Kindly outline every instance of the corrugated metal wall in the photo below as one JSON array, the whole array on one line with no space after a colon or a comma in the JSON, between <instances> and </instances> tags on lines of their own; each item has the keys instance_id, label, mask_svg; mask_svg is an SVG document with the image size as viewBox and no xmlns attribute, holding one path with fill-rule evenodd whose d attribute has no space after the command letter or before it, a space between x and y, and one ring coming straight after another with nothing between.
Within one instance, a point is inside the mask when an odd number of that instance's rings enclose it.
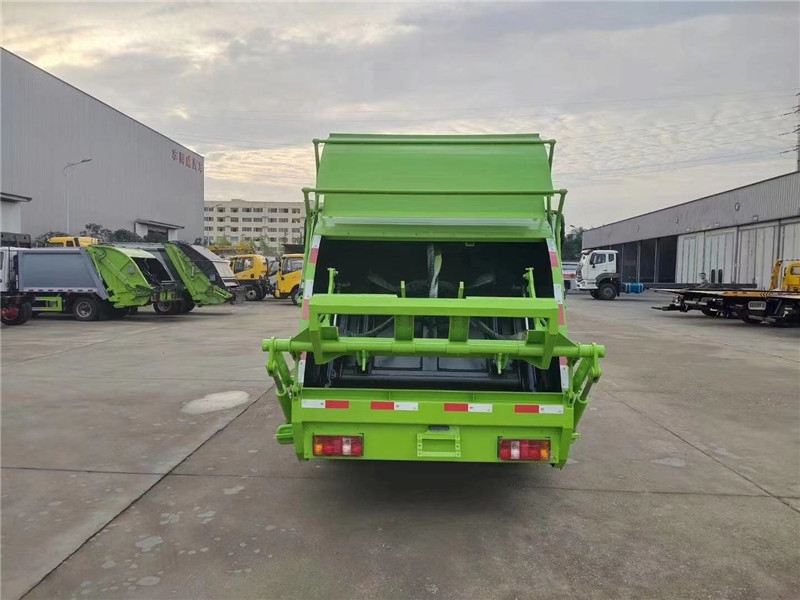
<instances>
[{"instance_id":1,"label":"corrugated metal wall","mask_svg":"<svg viewBox=\"0 0 800 600\"><path fill-rule=\"evenodd\" d=\"M596 228L583 232L583 248L603 248L622 243L729 227L749 225L760 222L800 217L800 172L795 172L750 185Z\"/></svg>"},{"instance_id":2,"label":"corrugated metal wall","mask_svg":"<svg viewBox=\"0 0 800 600\"><path fill-rule=\"evenodd\" d=\"M203 211L204 177L202 157L2 49L2 191L33 198L22 209L22 225L24 232L35 236L51 230L64 230L66 221L65 183L62 171L66 163L92 157L92 162L68 170L71 233L77 234L86 222L95 222L111 229L123 228L134 230L136 220L147 220L182 225L177 237L190 241L203 236Z\"/></svg>"}]
</instances>

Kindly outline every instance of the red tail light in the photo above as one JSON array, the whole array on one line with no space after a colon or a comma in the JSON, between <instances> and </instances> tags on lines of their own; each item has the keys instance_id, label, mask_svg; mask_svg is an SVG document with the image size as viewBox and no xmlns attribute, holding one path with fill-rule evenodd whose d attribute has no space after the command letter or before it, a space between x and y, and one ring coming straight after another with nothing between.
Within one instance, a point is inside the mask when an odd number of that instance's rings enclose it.
<instances>
[{"instance_id":1,"label":"red tail light","mask_svg":"<svg viewBox=\"0 0 800 600\"><path fill-rule=\"evenodd\" d=\"M498 455L500 460L509 461L549 461L551 456L550 451L550 440L522 440L500 439L498 446Z\"/></svg>"},{"instance_id":2,"label":"red tail light","mask_svg":"<svg viewBox=\"0 0 800 600\"><path fill-rule=\"evenodd\" d=\"M363 456L363 437L359 436L313 436L313 452L314 456L346 456L359 457Z\"/></svg>"}]
</instances>

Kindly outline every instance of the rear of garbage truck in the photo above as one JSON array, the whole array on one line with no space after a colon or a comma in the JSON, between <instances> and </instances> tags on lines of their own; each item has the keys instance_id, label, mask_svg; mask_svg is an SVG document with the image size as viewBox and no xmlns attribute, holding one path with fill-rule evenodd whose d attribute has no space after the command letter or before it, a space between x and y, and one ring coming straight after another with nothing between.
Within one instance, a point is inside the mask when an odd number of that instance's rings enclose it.
<instances>
[{"instance_id":1,"label":"rear of garbage truck","mask_svg":"<svg viewBox=\"0 0 800 600\"><path fill-rule=\"evenodd\" d=\"M277 442L294 445L299 459L408 460L479 462L537 462L564 466L594 384L600 376L599 360L605 348L568 339L559 240L566 191L553 189L551 171L555 142L535 135L445 136L335 135L314 142L317 186L304 189L307 231L299 333L290 339L266 339L263 345L286 423L277 429Z\"/></svg>"}]
</instances>

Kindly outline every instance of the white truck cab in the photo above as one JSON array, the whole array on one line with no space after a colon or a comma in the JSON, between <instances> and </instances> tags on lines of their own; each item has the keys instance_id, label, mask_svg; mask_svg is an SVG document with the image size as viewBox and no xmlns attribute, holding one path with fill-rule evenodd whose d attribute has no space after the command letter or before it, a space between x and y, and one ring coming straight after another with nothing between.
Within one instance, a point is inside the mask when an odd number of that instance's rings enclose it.
<instances>
[{"instance_id":1,"label":"white truck cab","mask_svg":"<svg viewBox=\"0 0 800 600\"><path fill-rule=\"evenodd\" d=\"M577 277L577 289L583 291L589 291L594 298L606 300L612 300L617 296L620 290L620 277L618 265L617 251L611 250L584 250L580 258Z\"/></svg>"}]
</instances>

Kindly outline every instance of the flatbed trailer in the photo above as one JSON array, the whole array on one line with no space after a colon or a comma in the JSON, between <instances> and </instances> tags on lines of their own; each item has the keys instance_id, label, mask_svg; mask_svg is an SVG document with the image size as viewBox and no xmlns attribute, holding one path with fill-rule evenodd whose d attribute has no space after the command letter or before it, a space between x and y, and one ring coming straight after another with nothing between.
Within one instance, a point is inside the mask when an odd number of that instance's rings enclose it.
<instances>
[{"instance_id":1,"label":"flatbed trailer","mask_svg":"<svg viewBox=\"0 0 800 600\"><path fill-rule=\"evenodd\" d=\"M695 310L711 317L738 318L749 324L768 323L779 325L800 325L800 292L776 290L778 291L750 289L723 289L693 288L691 289L655 289L660 293L674 294L673 301L668 305L651 307L658 310L687 312Z\"/></svg>"}]
</instances>

